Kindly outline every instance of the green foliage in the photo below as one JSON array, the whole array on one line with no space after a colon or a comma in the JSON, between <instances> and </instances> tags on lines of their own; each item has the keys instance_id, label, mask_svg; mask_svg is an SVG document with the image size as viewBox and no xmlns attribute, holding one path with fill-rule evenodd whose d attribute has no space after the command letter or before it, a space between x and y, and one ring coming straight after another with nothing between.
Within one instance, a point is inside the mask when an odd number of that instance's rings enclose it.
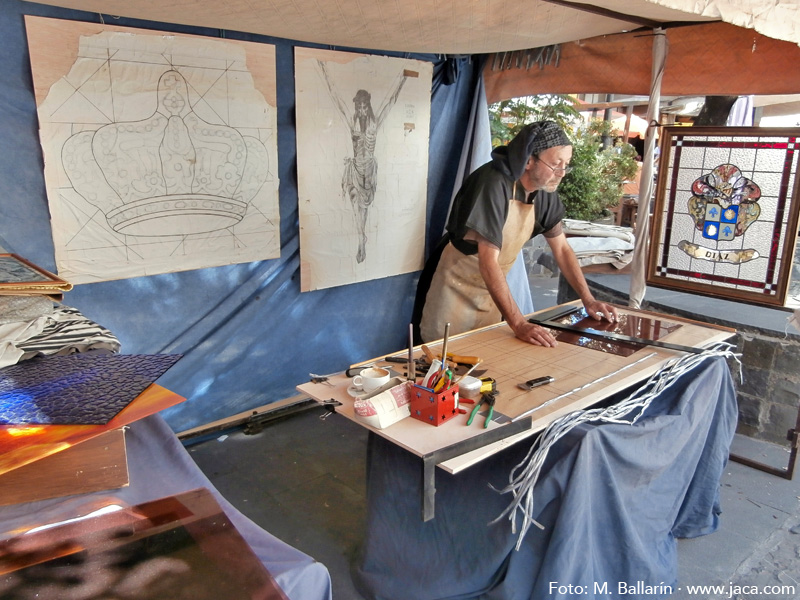
<instances>
[{"instance_id":1,"label":"green foliage","mask_svg":"<svg viewBox=\"0 0 800 600\"><path fill-rule=\"evenodd\" d=\"M593 220L602 215L602 208L597 199L601 196L600 171L598 158L601 145L594 137L581 132L576 136L572 134L573 148L573 154L571 162L573 170L563 178L559 187L559 196L565 205L567 218L586 220Z\"/></svg>"},{"instance_id":2,"label":"green foliage","mask_svg":"<svg viewBox=\"0 0 800 600\"><path fill-rule=\"evenodd\" d=\"M594 120L572 135L573 147L572 172L565 176L559 187L559 195L565 205L567 218L586 220L595 220L607 215L609 208L616 206L621 198L623 183L627 180L633 180L637 174L636 151L631 145L618 140L604 149L603 138L611 139L612 126L608 121Z\"/></svg>"},{"instance_id":3,"label":"green foliage","mask_svg":"<svg viewBox=\"0 0 800 600\"><path fill-rule=\"evenodd\" d=\"M554 120L567 132L573 143L572 171L564 177L559 187L559 195L565 206L567 219L596 220L610 213L608 209L617 205L621 199L623 181L634 179L637 173L636 150L629 144L618 141L604 148L603 140L612 140L612 126L610 122L597 120L575 127L574 123L580 123L574 100L570 96L552 95L518 98L497 103L489 107L490 122L493 146L505 144L512 139L524 124L544 119Z\"/></svg>"},{"instance_id":4,"label":"green foliage","mask_svg":"<svg viewBox=\"0 0 800 600\"><path fill-rule=\"evenodd\" d=\"M567 130L571 128L572 124L580 120L580 115L576 108L577 102L570 95L542 95L516 98L495 103L489 107L490 127L493 147L508 143L520 130L526 124L542 120L552 120L559 124L563 129Z\"/></svg>"}]
</instances>

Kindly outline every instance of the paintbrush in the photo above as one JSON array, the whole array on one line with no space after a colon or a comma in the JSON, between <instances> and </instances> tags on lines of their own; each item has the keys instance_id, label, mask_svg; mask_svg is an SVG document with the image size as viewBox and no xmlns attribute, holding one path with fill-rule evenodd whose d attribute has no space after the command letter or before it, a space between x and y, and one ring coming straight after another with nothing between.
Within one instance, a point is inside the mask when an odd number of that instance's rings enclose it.
<instances>
[{"instance_id":1,"label":"paintbrush","mask_svg":"<svg viewBox=\"0 0 800 600\"><path fill-rule=\"evenodd\" d=\"M448 322L445 326L442 348L442 365L440 369L440 373L443 373L446 368L447 354L446 352L447 348L448 339L449 335L450 323Z\"/></svg>"},{"instance_id":2,"label":"paintbrush","mask_svg":"<svg viewBox=\"0 0 800 600\"><path fill-rule=\"evenodd\" d=\"M416 377L415 376L416 371L415 367L415 363L413 354L414 350L413 337L413 324L409 323L409 337L408 360L408 369L407 380L411 381L415 381Z\"/></svg>"}]
</instances>

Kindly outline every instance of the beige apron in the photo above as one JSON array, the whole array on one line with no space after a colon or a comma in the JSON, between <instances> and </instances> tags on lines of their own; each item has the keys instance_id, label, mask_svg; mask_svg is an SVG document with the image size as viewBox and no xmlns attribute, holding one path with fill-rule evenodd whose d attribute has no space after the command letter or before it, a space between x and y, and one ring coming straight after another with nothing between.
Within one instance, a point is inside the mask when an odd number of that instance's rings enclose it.
<instances>
[{"instance_id":1,"label":"beige apron","mask_svg":"<svg viewBox=\"0 0 800 600\"><path fill-rule=\"evenodd\" d=\"M450 336L499 322L503 318L492 299L480 273L478 255L464 255L449 242L442 253L428 292L420 325L420 333L423 340L427 342L443 338L445 323L450 322ZM535 223L534 205L510 199L507 219L503 228L499 264L504 274L508 273L525 243L530 239Z\"/></svg>"}]
</instances>

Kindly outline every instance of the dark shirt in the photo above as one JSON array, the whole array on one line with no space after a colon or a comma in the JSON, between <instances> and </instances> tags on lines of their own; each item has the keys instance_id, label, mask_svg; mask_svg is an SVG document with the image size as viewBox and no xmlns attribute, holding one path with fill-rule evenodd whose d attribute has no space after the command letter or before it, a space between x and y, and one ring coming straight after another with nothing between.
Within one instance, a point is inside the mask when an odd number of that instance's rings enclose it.
<instances>
[{"instance_id":1,"label":"dark shirt","mask_svg":"<svg viewBox=\"0 0 800 600\"><path fill-rule=\"evenodd\" d=\"M499 248L502 248L502 233L508 213L508 206L514 186L514 180L501 153L493 152L494 159L475 170L466 180L455 197L447 226L451 241L458 250L468 255L477 253L477 242L463 239L469 230L473 230ZM514 199L535 205L535 225L530 238L548 232L560 224L565 214L565 209L556 192L547 192L540 190L527 194L518 181Z\"/></svg>"}]
</instances>

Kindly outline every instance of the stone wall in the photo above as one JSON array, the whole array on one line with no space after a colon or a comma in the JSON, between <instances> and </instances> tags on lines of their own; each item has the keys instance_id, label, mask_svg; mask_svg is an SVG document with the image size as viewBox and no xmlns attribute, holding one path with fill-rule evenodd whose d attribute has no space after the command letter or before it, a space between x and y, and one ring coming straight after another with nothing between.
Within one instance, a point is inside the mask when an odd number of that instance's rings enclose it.
<instances>
[{"instance_id":1,"label":"stone wall","mask_svg":"<svg viewBox=\"0 0 800 600\"><path fill-rule=\"evenodd\" d=\"M737 351L741 353L743 381L736 380L739 409L739 432L757 438L780 443L786 443L788 430L797 428L798 410L800 403L800 341L778 338L757 332L741 331L736 335Z\"/></svg>"}]
</instances>

